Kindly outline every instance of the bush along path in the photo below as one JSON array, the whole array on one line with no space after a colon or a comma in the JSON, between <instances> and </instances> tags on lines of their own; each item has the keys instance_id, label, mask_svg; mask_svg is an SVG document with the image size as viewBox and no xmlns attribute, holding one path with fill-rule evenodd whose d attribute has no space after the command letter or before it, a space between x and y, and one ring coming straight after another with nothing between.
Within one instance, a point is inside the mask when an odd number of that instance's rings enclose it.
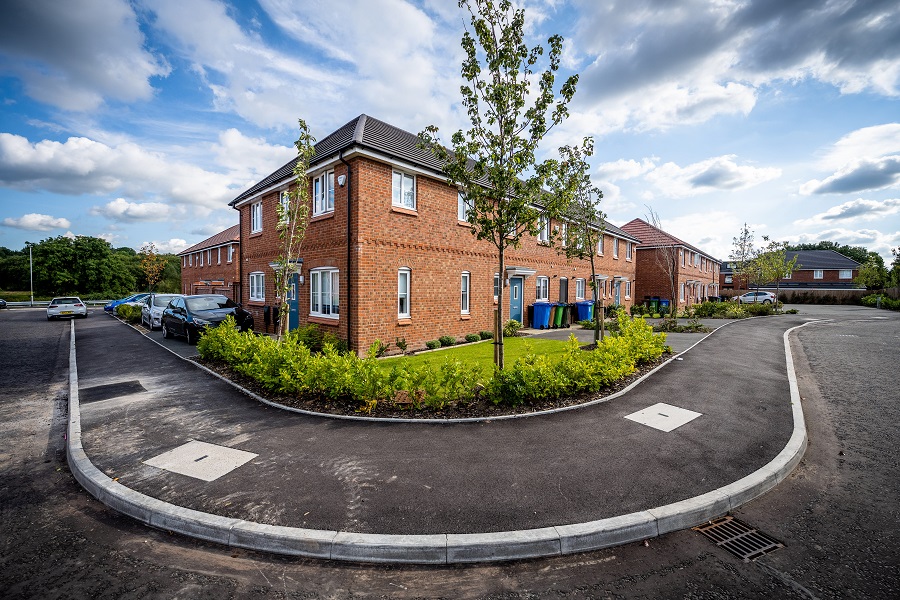
<instances>
[{"instance_id":1,"label":"bush along path","mask_svg":"<svg viewBox=\"0 0 900 600\"><path fill-rule=\"evenodd\" d=\"M258 394L280 404L322 413L347 414L359 413L376 416L415 418L444 418L493 416L531 412L582 403L625 387L631 380L658 365L667 351L665 334L657 334L640 318L632 319L620 310L618 332L605 338L599 345L584 350L572 335L561 353L551 356L534 352L525 340L526 352L502 371L459 360L449 349L444 357L418 364L411 364L403 359L386 361L378 360L379 341L373 344L365 358L340 350L328 342L317 352L309 348L298 335L288 334L280 342L270 337L238 332L227 320L220 326L206 331L196 348L203 364Z\"/></svg>"}]
</instances>

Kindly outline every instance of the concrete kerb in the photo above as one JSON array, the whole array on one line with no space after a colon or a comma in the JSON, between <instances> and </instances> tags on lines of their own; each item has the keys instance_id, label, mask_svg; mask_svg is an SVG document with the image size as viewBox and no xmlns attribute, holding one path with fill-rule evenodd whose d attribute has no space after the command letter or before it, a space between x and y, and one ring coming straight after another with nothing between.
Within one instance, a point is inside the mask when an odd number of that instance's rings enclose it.
<instances>
[{"instance_id":1,"label":"concrete kerb","mask_svg":"<svg viewBox=\"0 0 900 600\"><path fill-rule=\"evenodd\" d=\"M273 553L359 562L379 562L441 564L501 561L542 557L589 551L650 538L703 523L725 514L771 489L786 477L801 460L807 444L807 437L789 340L790 333L814 321L790 329L783 334L794 425L792 435L784 449L769 463L753 473L729 485L696 497L652 509L596 521L526 530L471 534L390 535L314 530L275 526L222 517L176 506L133 491L110 479L92 464L82 448L74 321L71 326L69 417L67 441L68 463L77 481L90 493L106 505L152 526L189 536L233 546Z\"/></svg>"}]
</instances>

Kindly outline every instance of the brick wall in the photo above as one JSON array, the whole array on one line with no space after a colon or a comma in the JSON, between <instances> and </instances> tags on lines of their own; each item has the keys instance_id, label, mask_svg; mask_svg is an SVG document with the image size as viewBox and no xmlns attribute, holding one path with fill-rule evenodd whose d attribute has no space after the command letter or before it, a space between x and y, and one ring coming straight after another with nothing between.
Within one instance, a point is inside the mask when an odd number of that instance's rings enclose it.
<instances>
[{"instance_id":1,"label":"brick wall","mask_svg":"<svg viewBox=\"0 0 900 600\"><path fill-rule=\"evenodd\" d=\"M719 272L719 264L701 257L700 266L695 265L691 250L682 250L689 255L682 261L679 247L675 249L675 280L674 299L669 274L658 262L658 248L639 248L637 252L637 269L636 302L642 303L647 296L677 301L678 306L685 306L695 303L700 298L718 294ZM680 292L681 284L689 281L700 282L686 286L693 289L693 294L688 288L682 301Z\"/></svg>"},{"instance_id":2,"label":"brick wall","mask_svg":"<svg viewBox=\"0 0 900 600\"><path fill-rule=\"evenodd\" d=\"M224 289L228 291L225 295L237 300L234 288L239 278L238 272L239 244L235 241L234 246L232 261L228 262L228 244L193 252L182 257L181 279L182 283L182 293L187 294L214 293L225 293L218 291L214 292L206 291L214 287L218 290Z\"/></svg>"},{"instance_id":3,"label":"brick wall","mask_svg":"<svg viewBox=\"0 0 900 600\"><path fill-rule=\"evenodd\" d=\"M312 219L302 248L304 284L300 286L299 303L301 322L312 321L346 339L349 316L351 348L363 353L376 338L393 344L397 338L404 338L411 349L421 349L426 342L446 334L457 338L491 328L494 305L493 282L498 265L497 249L487 241L476 241L468 224L457 221L457 190L446 183L425 175L416 175L416 211L392 207L392 165L357 156L352 160L352 275L349 297L346 261L347 187L336 187L334 215ZM277 192L263 197L263 232L250 234L249 204L242 206L241 231L244 286L243 303L252 311L258 330L263 326L262 309L274 296L273 274L269 264L277 254L278 240L275 230ZM549 277L549 301L559 301L560 278L568 279L568 302L575 302L576 278L590 279L589 261L568 260L553 248L545 247L532 238L524 240L520 248L507 250L506 265L535 270L535 275L524 279L524 308L535 301L537 276ZM334 267L340 270L340 319L310 318L310 270L319 267ZM635 262L626 259L625 242L620 240L619 258L613 259L612 238L607 236L604 255L596 257L597 273L635 280ZM410 269L410 319L398 318L397 301L398 269ZM266 303L249 302L249 272L260 271L266 274ZM470 314L461 314L461 273L470 272ZM508 292L505 288L502 320L509 318ZM346 167L339 162L334 168L336 177L346 173ZM629 307L634 297L624 298L624 283L621 302ZM611 302L612 290L608 290L607 303ZM591 295L586 281L586 296Z\"/></svg>"}]
</instances>

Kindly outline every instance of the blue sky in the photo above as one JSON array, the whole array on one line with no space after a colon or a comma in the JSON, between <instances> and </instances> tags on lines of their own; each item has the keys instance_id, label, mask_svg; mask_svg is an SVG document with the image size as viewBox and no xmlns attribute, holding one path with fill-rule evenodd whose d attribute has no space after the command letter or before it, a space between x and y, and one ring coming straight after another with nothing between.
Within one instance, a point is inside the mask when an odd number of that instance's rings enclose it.
<instances>
[{"instance_id":1,"label":"blue sky","mask_svg":"<svg viewBox=\"0 0 900 600\"><path fill-rule=\"evenodd\" d=\"M363 112L412 132L437 124L445 138L466 123L459 96L463 12L453 0L241 0L4 0L0 8L0 245L13 249L56 235L93 235L133 249L152 241L163 251L177 252L237 222L228 201L292 157L297 118L303 116L319 139ZM655 211L668 231L724 260L744 221L760 236L793 242L827 240L870 248L890 260L890 248L900 246L900 6L895 1L811 0L686 0L524 0L530 44L543 43L555 32L566 38L563 74L581 73L570 117L544 141L543 156L553 155L558 146L592 134L596 143L592 177L605 194L601 207L616 226Z\"/></svg>"}]
</instances>

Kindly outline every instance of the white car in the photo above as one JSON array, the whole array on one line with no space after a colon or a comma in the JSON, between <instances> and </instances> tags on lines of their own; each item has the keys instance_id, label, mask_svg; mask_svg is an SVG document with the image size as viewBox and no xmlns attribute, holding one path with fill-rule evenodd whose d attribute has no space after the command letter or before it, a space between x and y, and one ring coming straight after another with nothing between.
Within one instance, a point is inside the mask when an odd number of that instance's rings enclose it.
<instances>
[{"instance_id":1,"label":"white car","mask_svg":"<svg viewBox=\"0 0 900 600\"><path fill-rule=\"evenodd\" d=\"M78 317L85 318L89 315L87 307L79 297L58 297L52 299L47 309L47 320L58 319L64 317Z\"/></svg>"},{"instance_id":2,"label":"white car","mask_svg":"<svg viewBox=\"0 0 900 600\"><path fill-rule=\"evenodd\" d=\"M764 291L754 291L752 292L748 292L740 296L738 296L734 299L740 304L749 303L755 303L770 304L775 302L775 293Z\"/></svg>"},{"instance_id":3,"label":"white car","mask_svg":"<svg viewBox=\"0 0 900 600\"><path fill-rule=\"evenodd\" d=\"M142 305L141 321L142 325L146 325L151 331L161 327L161 320L163 311L172 299L182 297L182 294L151 294Z\"/></svg>"}]
</instances>

